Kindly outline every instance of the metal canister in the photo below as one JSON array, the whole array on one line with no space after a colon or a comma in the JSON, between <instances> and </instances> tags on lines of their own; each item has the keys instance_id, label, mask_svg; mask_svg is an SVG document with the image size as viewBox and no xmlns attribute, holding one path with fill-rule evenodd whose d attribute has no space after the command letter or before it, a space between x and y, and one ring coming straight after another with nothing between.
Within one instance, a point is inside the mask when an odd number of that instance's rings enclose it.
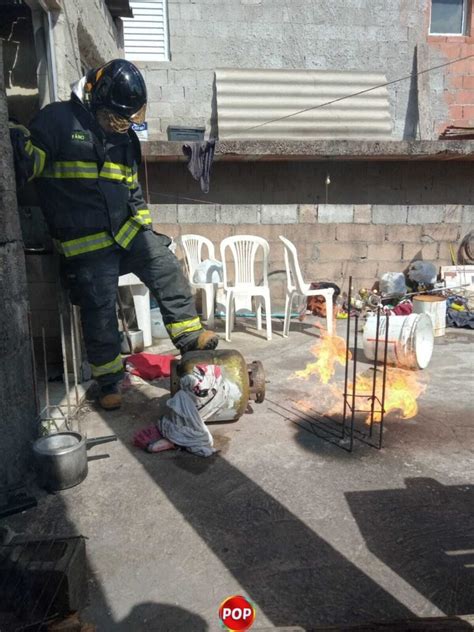
<instances>
[{"instance_id":1,"label":"metal canister","mask_svg":"<svg viewBox=\"0 0 474 632\"><path fill-rule=\"evenodd\" d=\"M221 369L223 378L236 385L241 395L240 399L236 400L226 409L221 410L217 415L207 421L234 421L240 418L247 409L250 400L260 403L264 401L265 395L265 376L262 363L257 361L247 364L243 356L237 350L214 350L210 351L194 351L186 353L181 360L173 360L171 364L170 391L172 396L180 389L180 378L186 374L191 373L197 365L218 365Z\"/></svg>"}]
</instances>

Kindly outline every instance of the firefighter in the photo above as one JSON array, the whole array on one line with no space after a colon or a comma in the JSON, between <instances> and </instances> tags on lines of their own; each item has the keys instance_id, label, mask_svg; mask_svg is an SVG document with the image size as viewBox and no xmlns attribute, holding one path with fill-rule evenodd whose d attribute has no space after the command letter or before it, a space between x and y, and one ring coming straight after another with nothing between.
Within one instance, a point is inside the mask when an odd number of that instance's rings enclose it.
<instances>
[{"instance_id":1,"label":"firefighter","mask_svg":"<svg viewBox=\"0 0 474 632\"><path fill-rule=\"evenodd\" d=\"M218 343L218 335L202 327L189 286L178 261L169 248L171 238L153 231L151 216L143 197L137 173L141 155L139 141L130 124L144 122L147 97L145 82L139 70L127 60L117 59L91 71L73 86L70 101L49 104L40 111L27 130L23 129L23 160L18 146L18 128L12 136L18 183L35 177L41 206L55 244L61 255L63 270L72 303L80 307L84 339L93 376L100 386L99 403L105 409L115 409L121 406L120 382L123 372L116 309L116 300L119 274L135 273L157 299L171 340L181 353L197 349L214 349ZM26 167L28 174L17 173Z\"/></svg>"}]
</instances>

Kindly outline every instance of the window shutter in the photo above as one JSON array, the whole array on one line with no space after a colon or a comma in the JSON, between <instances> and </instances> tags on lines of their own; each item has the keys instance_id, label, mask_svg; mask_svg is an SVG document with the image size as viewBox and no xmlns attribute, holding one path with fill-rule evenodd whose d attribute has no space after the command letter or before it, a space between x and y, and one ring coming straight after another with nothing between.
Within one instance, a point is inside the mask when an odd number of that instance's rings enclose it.
<instances>
[{"instance_id":1,"label":"window shutter","mask_svg":"<svg viewBox=\"0 0 474 632\"><path fill-rule=\"evenodd\" d=\"M130 0L129 4L133 12L134 18L123 18L124 41L125 57L131 61L169 61L167 0Z\"/></svg>"}]
</instances>

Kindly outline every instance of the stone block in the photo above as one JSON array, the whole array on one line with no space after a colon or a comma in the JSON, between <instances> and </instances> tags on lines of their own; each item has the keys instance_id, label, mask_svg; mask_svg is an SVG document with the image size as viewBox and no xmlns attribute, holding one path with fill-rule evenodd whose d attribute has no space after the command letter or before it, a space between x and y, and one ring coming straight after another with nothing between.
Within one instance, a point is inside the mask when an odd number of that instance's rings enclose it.
<instances>
[{"instance_id":1,"label":"stone block","mask_svg":"<svg viewBox=\"0 0 474 632\"><path fill-rule=\"evenodd\" d=\"M225 204L218 207L217 216L217 222L225 224L255 224L259 223L260 217L260 205L239 205Z\"/></svg>"},{"instance_id":2,"label":"stone block","mask_svg":"<svg viewBox=\"0 0 474 632\"><path fill-rule=\"evenodd\" d=\"M398 243L388 243L387 242L380 244L368 244L368 259L378 261L389 261L400 262L402 257L402 244Z\"/></svg>"},{"instance_id":3,"label":"stone block","mask_svg":"<svg viewBox=\"0 0 474 632\"><path fill-rule=\"evenodd\" d=\"M387 241L396 243L398 242L419 243L421 239L422 226L416 225L394 225L394 226L385 226L385 238Z\"/></svg>"},{"instance_id":4,"label":"stone block","mask_svg":"<svg viewBox=\"0 0 474 632\"><path fill-rule=\"evenodd\" d=\"M354 209L353 205L347 204L320 204L318 207L318 223L349 223L353 222L354 216Z\"/></svg>"},{"instance_id":5,"label":"stone block","mask_svg":"<svg viewBox=\"0 0 474 632\"><path fill-rule=\"evenodd\" d=\"M365 260L363 261L357 261L343 262L343 272L344 278L351 276L356 280L359 279L373 279L374 281L378 278L379 262L372 260Z\"/></svg>"},{"instance_id":6,"label":"stone block","mask_svg":"<svg viewBox=\"0 0 474 632\"><path fill-rule=\"evenodd\" d=\"M372 208L372 220L374 224L407 224L407 219L408 210L407 206L401 205L374 205Z\"/></svg>"},{"instance_id":7,"label":"stone block","mask_svg":"<svg viewBox=\"0 0 474 632\"><path fill-rule=\"evenodd\" d=\"M323 243L315 245L313 251L316 259L323 262L336 260L345 261L356 261L367 258L368 252L368 246L363 243Z\"/></svg>"},{"instance_id":8,"label":"stone block","mask_svg":"<svg viewBox=\"0 0 474 632\"><path fill-rule=\"evenodd\" d=\"M316 223L317 217L317 205L311 204L300 204L299 207L299 222L306 224L312 224Z\"/></svg>"},{"instance_id":9,"label":"stone block","mask_svg":"<svg viewBox=\"0 0 474 632\"><path fill-rule=\"evenodd\" d=\"M298 206L295 204L274 204L270 205L262 205L261 212L261 224L287 224L296 223L298 220Z\"/></svg>"},{"instance_id":10,"label":"stone block","mask_svg":"<svg viewBox=\"0 0 474 632\"><path fill-rule=\"evenodd\" d=\"M213 204L183 204L178 206L178 222L181 224L196 224L215 223L217 218L217 205Z\"/></svg>"},{"instance_id":11,"label":"stone block","mask_svg":"<svg viewBox=\"0 0 474 632\"><path fill-rule=\"evenodd\" d=\"M417 224L440 223L443 221L445 212L444 206L440 205L418 205L416 206L408 206L408 217L407 224Z\"/></svg>"},{"instance_id":12,"label":"stone block","mask_svg":"<svg viewBox=\"0 0 474 632\"><path fill-rule=\"evenodd\" d=\"M154 221L153 224L153 228L158 232L166 235L171 238L176 239L180 236L182 227L178 224L173 223L171 224L162 223ZM192 232L190 231L183 231L183 235L186 232ZM193 233L195 229L193 226Z\"/></svg>"},{"instance_id":13,"label":"stone block","mask_svg":"<svg viewBox=\"0 0 474 632\"><path fill-rule=\"evenodd\" d=\"M345 224L336 226L336 235L338 241L347 242L363 242L368 243L372 242L379 243L383 243L385 236L385 230L383 226L350 224Z\"/></svg>"},{"instance_id":14,"label":"stone block","mask_svg":"<svg viewBox=\"0 0 474 632\"><path fill-rule=\"evenodd\" d=\"M172 103L178 103L184 101L185 97L185 91L183 86L163 86L161 92L161 97L162 101Z\"/></svg>"},{"instance_id":15,"label":"stone block","mask_svg":"<svg viewBox=\"0 0 474 632\"><path fill-rule=\"evenodd\" d=\"M455 242L459 237L459 226L455 224L429 224L422 227L421 243L431 243L443 241L448 241Z\"/></svg>"},{"instance_id":16,"label":"stone block","mask_svg":"<svg viewBox=\"0 0 474 632\"><path fill-rule=\"evenodd\" d=\"M458 224L462 222L462 218L463 208L461 205L446 205L445 210L444 219L444 223L458 223Z\"/></svg>"},{"instance_id":17,"label":"stone block","mask_svg":"<svg viewBox=\"0 0 474 632\"><path fill-rule=\"evenodd\" d=\"M372 220L372 206L369 204L362 205L354 205L354 222L362 224L370 224Z\"/></svg>"},{"instance_id":18,"label":"stone block","mask_svg":"<svg viewBox=\"0 0 474 632\"><path fill-rule=\"evenodd\" d=\"M436 261L438 253L438 243L424 244L413 244L404 243L403 245L402 260L406 262L414 260Z\"/></svg>"}]
</instances>

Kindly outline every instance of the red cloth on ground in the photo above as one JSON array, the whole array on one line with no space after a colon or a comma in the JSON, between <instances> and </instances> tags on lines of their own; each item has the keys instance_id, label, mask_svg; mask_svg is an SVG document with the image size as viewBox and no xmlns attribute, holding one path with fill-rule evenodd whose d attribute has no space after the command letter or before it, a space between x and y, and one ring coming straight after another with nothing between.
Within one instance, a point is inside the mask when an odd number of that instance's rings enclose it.
<instances>
[{"instance_id":1,"label":"red cloth on ground","mask_svg":"<svg viewBox=\"0 0 474 632\"><path fill-rule=\"evenodd\" d=\"M145 380L151 380L163 377L169 377L171 373L171 362L175 356L171 355L163 355L144 353L139 353L128 356L125 362L126 370L132 374L140 377Z\"/></svg>"}]
</instances>

